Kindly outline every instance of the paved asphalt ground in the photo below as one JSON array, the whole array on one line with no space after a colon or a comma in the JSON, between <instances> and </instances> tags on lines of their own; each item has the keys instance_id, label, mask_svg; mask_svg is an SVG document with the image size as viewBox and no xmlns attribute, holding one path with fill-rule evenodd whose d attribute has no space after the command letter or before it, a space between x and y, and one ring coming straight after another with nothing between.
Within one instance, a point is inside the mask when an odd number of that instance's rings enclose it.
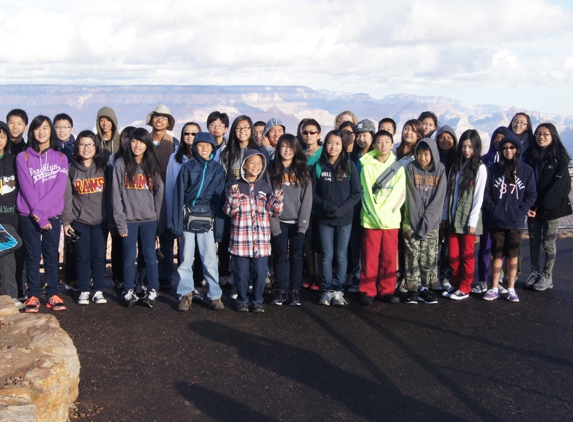
<instances>
[{"instance_id":1,"label":"paved asphalt ground","mask_svg":"<svg viewBox=\"0 0 573 422\"><path fill-rule=\"evenodd\" d=\"M222 312L211 311L206 305L194 304L189 313L177 313L175 293L161 295L154 310L137 305L129 309L122 306L109 281L108 305L79 306L72 302L72 293L63 293L69 310L56 315L76 345L82 366L78 410L86 421L280 421L332 420L349 421L564 421L573 419L573 239L559 240L554 290L543 292L525 291L521 288L529 270L528 243L523 244L525 273L517 288L522 302L515 304L502 300L487 302L476 297L460 302L442 299L438 305L375 304L369 308L359 304L357 297L347 296L351 306L340 308L319 306L317 293L303 292L303 307L265 305L265 314L241 314L234 311L234 304L225 291L224 302L230 309Z\"/></svg>"}]
</instances>

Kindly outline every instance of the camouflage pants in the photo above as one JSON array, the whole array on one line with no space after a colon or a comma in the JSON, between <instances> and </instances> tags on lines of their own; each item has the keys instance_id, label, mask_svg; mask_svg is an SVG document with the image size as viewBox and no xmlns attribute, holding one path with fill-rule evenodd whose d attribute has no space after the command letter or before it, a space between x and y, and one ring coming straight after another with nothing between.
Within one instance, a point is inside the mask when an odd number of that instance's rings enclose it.
<instances>
[{"instance_id":1,"label":"camouflage pants","mask_svg":"<svg viewBox=\"0 0 573 422\"><path fill-rule=\"evenodd\" d=\"M426 238L421 239L415 234L408 238L405 238L405 277L406 289L410 291L418 289L422 286L430 288L431 286L439 283L438 276L438 254L439 230L433 230L427 234Z\"/></svg>"}]
</instances>

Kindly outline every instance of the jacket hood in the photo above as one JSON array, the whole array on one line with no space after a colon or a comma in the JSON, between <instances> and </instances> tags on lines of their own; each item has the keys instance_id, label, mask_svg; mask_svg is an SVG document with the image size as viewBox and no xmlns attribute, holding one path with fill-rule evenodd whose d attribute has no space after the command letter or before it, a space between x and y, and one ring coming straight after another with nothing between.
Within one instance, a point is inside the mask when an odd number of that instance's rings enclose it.
<instances>
[{"instance_id":1,"label":"jacket hood","mask_svg":"<svg viewBox=\"0 0 573 422\"><path fill-rule=\"evenodd\" d=\"M493 142L495 138L498 134L503 134L505 138L510 131L510 130L503 126L499 126L501 127L496 128L492 134L490 140L490 145L488 151L486 155L495 154L497 151L494 146L494 142Z\"/></svg>"},{"instance_id":2,"label":"jacket hood","mask_svg":"<svg viewBox=\"0 0 573 422\"><path fill-rule=\"evenodd\" d=\"M277 118L272 118L266 123L262 136L263 139L266 135L271 129L273 127L278 125L283 127L284 132L286 133L286 128L284 124L281 119Z\"/></svg>"},{"instance_id":3,"label":"jacket hood","mask_svg":"<svg viewBox=\"0 0 573 422\"><path fill-rule=\"evenodd\" d=\"M499 145L499 150L501 150L503 145L506 143L510 143L516 146L517 150L521 152L522 146L520 139L512 132L510 131L501 141Z\"/></svg>"},{"instance_id":4,"label":"jacket hood","mask_svg":"<svg viewBox=\"0 0 573 422\"><path fill-rule=\"evenodd\" d=\"M96 131L101 139L103 134L99 124L100 117L106 117L110 119L113 123L112 138L113 142L119 142L118 124L116 115L114 111L111 107L105 106L98 111L96 119Z\"/></svg>"},{"instance_id":5,"label":"jacket hood","mask_svg":"<svg viewBox=\"0 0 573 422\"><path fill-rule=\"evenodd\" d=\"M255 155L259 155L262 159L263 165L263 167L260 173L255 182L258 182L262 178L264 173L265 173L267 165L266 158L263 153L257 150L250 149L245 152L243 160L241 163L241 179L248 183L252 183L253 182L248 182L245 177L245 174L244 165L248 158Z\"/></svg>"},{"instance_id":6,"label":"jacket hood","mask_svg":"<svg viewBox=\"0 0 573 422\"><path fill-rule=\"evenodd\" d=\"M215 140L211 133L207 132L198 132L195 136L192 147L192 152L193 158L202 163L206 161L212 161L215 155L217 148ZM204 160L199 154L196 148L198 142L202 142L212 144L213 150L208 160Z\"/></svg>"},{"instance_id":7,"label":"jacket hood","mask_svg":"<svg viewBox=\"0 0 573 422\"><path fill-rule=\"evenodd\" d=\"M437 160L439 163L439 157L440 157L437 144L433 139L429 138L426 138L419 140L415 147L414 154L414 159L418 166L422 167L418 160L418 150L421 144L425 144L429 146L431 152L432 158L432 162L429 168L435 167Z\"/></svg>"},{"instance_id":8,"label":"jacket hood","mask_svg":"<svg viewBox=\"0 0 573 422\"><path fill-rule=\"evenodd\" d=\"M7 143L4 149L5 153L9 151L10 151L11 139L10 132L8 127L6 123L2 121L0 121L0 129L4 130L6 134L7 138Z\"/></svg>"},{"instance_id":9,"label":"jacket hood","mask_svg":"<svg viewBox=\"0 0 573 422\"><path fill-rule=\"evenodd\" d=\"M454 140L454 144L452 148L455 150L457 147L458 143L458 139L454 130L448 125L444 125L437 129L435 133L435 140L437 144L437 140L440 134L444 133L445 132L449 133L453 138Z\"/></svg>"}]
</instances>

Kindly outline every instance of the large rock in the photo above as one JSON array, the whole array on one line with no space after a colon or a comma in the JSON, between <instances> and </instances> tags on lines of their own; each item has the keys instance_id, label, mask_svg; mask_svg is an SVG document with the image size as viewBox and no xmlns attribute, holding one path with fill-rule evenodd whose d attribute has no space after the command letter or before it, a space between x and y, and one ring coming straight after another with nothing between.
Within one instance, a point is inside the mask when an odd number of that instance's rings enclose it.
<instances>
[{"instance_id":1,"label":"large rock","mask_svg":"<svg viewBox=\"0 0 573 422\"><path fill-rule=\"evenodd\" d=\"M8 309L9 305L0 296L0 422L9 421L44 421L48 422L67 421L69 408L78 397L78 390L80 366L76 348L67 333L59 327L59 323L53 315L45 314L21 314L17 312L10 315ZM16 310L12 301L11 306Z\"/></svg>"}]
</instances>

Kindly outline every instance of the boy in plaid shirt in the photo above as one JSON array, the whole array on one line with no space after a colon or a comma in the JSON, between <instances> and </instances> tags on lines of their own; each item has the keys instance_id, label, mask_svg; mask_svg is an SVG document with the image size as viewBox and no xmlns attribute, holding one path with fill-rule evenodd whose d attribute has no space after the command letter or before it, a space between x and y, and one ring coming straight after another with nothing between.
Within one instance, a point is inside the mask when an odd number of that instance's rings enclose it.
<instances>
[{"instance_id":1,"label":"boy in plaid shirt","mask_svg":"<svg viewBox=\"0 0 573 422\"><path fill-rule=\"evenodd\" d=\"M252 305L252 311L257 313L264 312L263 305L263 294L267 272L267 259L271 252L271 239L270 218L279 216L283 207L283 190L272 191L271 187L262 178L266 168L266 159L263 154L255 150L247 150L244 156L241 171L241 178L237 184L231 186L223 211L231 217L231 230L229 246L229 251L232 255L232 270L238 295L236 300L238 312L249 312L249 299ZM251 295L248 289L251 279L253 287Z\"/></svg>"}]
</instances>

